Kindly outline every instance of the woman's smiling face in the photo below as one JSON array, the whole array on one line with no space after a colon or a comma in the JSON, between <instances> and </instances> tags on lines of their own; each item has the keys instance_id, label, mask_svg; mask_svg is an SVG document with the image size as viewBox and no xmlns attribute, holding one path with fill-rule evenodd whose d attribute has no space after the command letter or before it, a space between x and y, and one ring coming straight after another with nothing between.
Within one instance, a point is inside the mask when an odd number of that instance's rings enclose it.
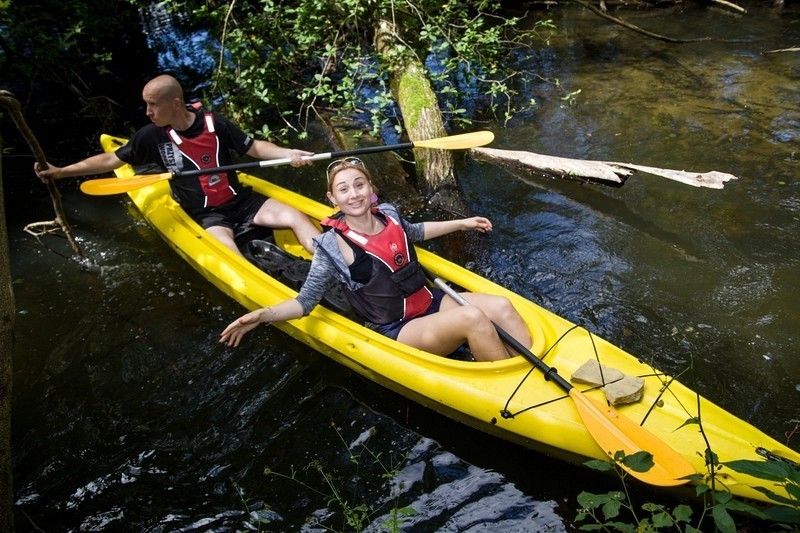
<instances>
[{"instance_id":1,"label":"woman's smiling face","mask_svg":"<svg viewBox=\"0 0 800 533\"><path fill-rule=\"evenodd\" d=\"M366 213L371 207L371 198L373 193L373 189L367 176L357 167L349 167L337 172L331 184L331 191L328 193L328 197L334 205L338 205L339 209L346 215L360 215Z\"/></svg>"}]
</instances>

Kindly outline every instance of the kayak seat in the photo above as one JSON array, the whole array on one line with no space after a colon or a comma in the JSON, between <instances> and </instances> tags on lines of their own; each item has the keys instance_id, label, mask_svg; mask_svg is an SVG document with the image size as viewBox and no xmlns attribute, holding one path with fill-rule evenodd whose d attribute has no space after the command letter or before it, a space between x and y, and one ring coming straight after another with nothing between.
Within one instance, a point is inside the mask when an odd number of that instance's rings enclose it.
<instances>
[{"instance_id":1,"label":"kayak seat","mask_svg":"<svg viewBox=\"0 0 800 533\"><path fill-rule=\"evenodd\" d=\"M247 242L243 247L243 253L245 257L265 272L287 284L295 290L299 291L310 269L311 262L307 260L289 254L271 241L260 239L254 239ZM359 323L363 322L354 312L345 295L343 287L336 282L326 291L322 301L323 305Z\"/></svg>"},{"instance_id":2,"label":"kayak seat","mask_svg":"<svg viewBox=\"0 0 800 533\"><path fill-rule=\"evenodd\" d=\"M291 257L274 244L265 240L251 240L246 243L244 253L245 257L265 272L276 277L281 276L283 272L293 261Z\"/></svg>"},{"instance_id":3,"label":"kayak seat","mask_svg":"<svg viewBox=\"0 0 800 533\"><path fill-rule=\"evenodd\" d=\"M272 228L250 224L248 225L239 225L234 232L234 240L237 246L244 255L247 256L248 246L249 242L256 240L263 240L275 243Z\"/></svg>"}]
</instances>

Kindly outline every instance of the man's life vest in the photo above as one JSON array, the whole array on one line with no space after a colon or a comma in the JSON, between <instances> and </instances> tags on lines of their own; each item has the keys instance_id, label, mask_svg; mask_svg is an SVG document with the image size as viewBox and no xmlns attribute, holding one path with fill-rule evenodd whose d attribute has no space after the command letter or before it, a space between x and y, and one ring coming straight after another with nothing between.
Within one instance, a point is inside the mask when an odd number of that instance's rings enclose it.
<instances>
[{"instance_id":1,"label":"man's life vest","mask_svg":"<svg viewBox=\"0 0 800 533\"><path fill-rule=\"evenodd\" d=\"M340 217L328 218L322 221L322 225L335 229L343 237L365 251L372 261L370 280L358 290L345 292L352 306L365 320L377 324L386 324L402 319L407 320L426 312L432 301L432 294L425 284L425 275L417 261L416 254L413 247L408 244L407 236L400 222L375 209L374 213L379 216L386 226L377 235L366 235L351 229Z\"/></svg>"},{"instance_id":2,"label":"man's life vest","mask_svg":"<svg viewBox=\"0 0 800 533\"><path fill-rule=\"evenodd\" d=\"M215 131L212 113L204 113L204 129L200 134L192 138L183 137L171 127L167 129L167 133L177 147L184 159L185 163L199 170L213 168L221 166L219 157L220 143ZM200 189L205 198L203 207L213 207L221 205L232 199L237 194L230 183L227 172L204 174L197 177ZM185 170L188 165L184 165Z\"/></svg>"}]
</instances>

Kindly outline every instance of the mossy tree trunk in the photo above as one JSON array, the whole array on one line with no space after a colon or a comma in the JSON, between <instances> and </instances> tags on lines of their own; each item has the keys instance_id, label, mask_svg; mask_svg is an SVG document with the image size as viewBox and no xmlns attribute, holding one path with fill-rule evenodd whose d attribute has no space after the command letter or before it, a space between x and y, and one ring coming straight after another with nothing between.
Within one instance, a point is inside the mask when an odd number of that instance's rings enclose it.
<instances>
[{"instance_id":1,"label":"mossy tree trunk","mask_svg":"<svg viewBox=\"0 0 800 533\"><path fill-rule=\"evenodd\" d=\"M415 57L408 55L398 68L393 68L390 85L393 96L400 108L405 128L411 141L442 137L447 135L436 97L422 65ZM465 203L458 186L454 171L452 155L449 151L415 148L414 155L417 167L417 175L424 193L430 197L430 203L453 213L464 213ZM398 38L397 29L388 20L381 20L376 29L375 40L376 48L381 55L389 56L403 42Z\"/></svg>"},{"instance_id":2,"label":"mossy tree trunk","mask_svg":"<svg viewBox=\"0 0 800 533\"><path fill-rule=\"evenodd\" d=\"M11 359L15 310L11 281L8 236L7 232L2 181L2 159L0 156L0 531L13 531L12 506L13 494L10 443L11 385ZM0 153L2 153L3 140L0 136Z\"/></svg>"}]
</instances>

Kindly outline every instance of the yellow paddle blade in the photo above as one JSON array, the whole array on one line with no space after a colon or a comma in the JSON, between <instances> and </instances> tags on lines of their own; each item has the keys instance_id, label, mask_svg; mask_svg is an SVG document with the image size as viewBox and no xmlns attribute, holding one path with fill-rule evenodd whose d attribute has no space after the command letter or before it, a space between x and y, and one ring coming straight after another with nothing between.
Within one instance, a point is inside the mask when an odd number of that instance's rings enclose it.
<instances>
[{"instance_id":1,"label":"yellow paddle blade","mask_svg":"<svg viewBox=\"0 0 800 533\"><path fill-rule=\"evenodd\" d=\"M160 174L136 175L131 177L121 178L105 178L88 180L81 183L80 188L82 192L91 195L111 195L129 192L161 181L171 179L172 173L162 173Z\"/></svg>"},{"instance_id":2,"label":"yellow paddle blade","mask_svg":"<svg viewBox=\"0 0 800 533\"><path fill-rule=\"evenodd\" d=\"M569 392L587 429L604 452L613 458L617 451L623 451L627 456L644 450L653 456L654 466L646 472L639 472L629 469L625 465L619 464L631 475L649 484L660 486L674 486L687 483L690 479L681 479L696 473L695 468L681 455L660 439L641 426L621 415L612 407L604 405L591 399L573 387Z\"/></svg>"},{"instance_id":3,"label":"yellow paddle blade","mask_svg":"<svg viewBox=\"0 0 800 533\"><path fill-rule=\"evenodd\" d=\"M491 143L494 138L494 134L489 131L480 131L476 132L462 134L439 138L420 141L413 141L414 147L454 150L461 149L466 149L481 146Z\"/></svg>"}]
</instances>

